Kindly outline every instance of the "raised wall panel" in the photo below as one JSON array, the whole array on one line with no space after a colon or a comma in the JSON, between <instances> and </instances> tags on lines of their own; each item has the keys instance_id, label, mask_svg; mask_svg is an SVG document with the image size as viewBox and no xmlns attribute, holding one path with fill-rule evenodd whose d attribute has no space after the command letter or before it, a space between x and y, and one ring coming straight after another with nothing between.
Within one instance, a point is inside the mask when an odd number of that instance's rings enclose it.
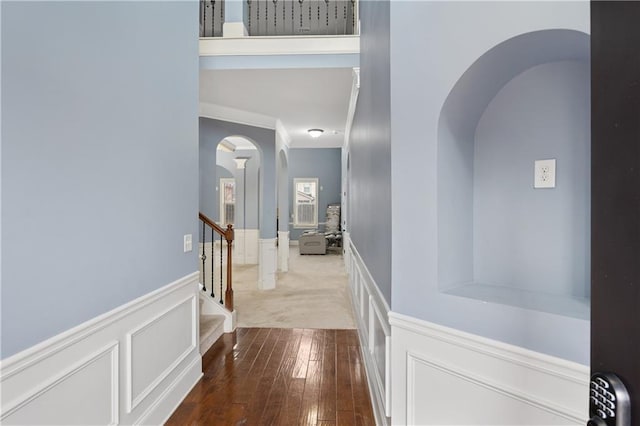
<instances>
[{"instance_id":1,"label":"raised wall panel","mask_svg":"<svg viewBox=\"0 0 640 426\"><path fill-rule=\"evenodd\" d=\"M118 424L118 342L116 341L101 350L78 363L51 380L40 383L20 399L16 404L9 408L3 408L2 424L27 425L39 424L45 419L50 424L82 425L97 424L106 424L113 425Z\"/></svg>"},{"instance_id":2,"label":"raised wall panel","mask_svg":"<svg viewBox=\"0 0 640 426\"><path fill-rule=\"evenodd\" d=\"M394 424L436 425L451 424L480 425L548 425L585 424L587 417L589 369L585 366L459 331L391 312L390 317L393 337L391 350L392 410Z\"/></svg>"},{"instance_id":3,"label":"raised wall panel","mask_svg":"<svg viewBox=\"0 0 640 426\"><path fill-rule=\"evenodd\" d=\"M128 348L127 365L127 386L129 394L128 407L129 412L134 408L156 387L196 348L197 342L195 333L197 320L196 297L192 295L168 310L127 335Z\"/></svg>"},{"instance_id":4,"label":"raised wall panel","mask_svg":"<svg viewBox=\"0 0 640 426\"><path fill-rule=\"evenodd\" d=\"M119 425L138 424L162 424L202 375L201 359L196 341L197 321L198 273L193 273L2 361L0 366L1 406L1 424Z\"/></svg>"},{"instance_id":5,"label":"raised wall panel","mask_svg":"<svg viewBox=\"0 0 640 426\"><path fill-rule=\"evenodd\" d=\"M349 253L346 257L350 258L348 268L350 272L349 281L353 296L352 300L360 339L362 354L365 364L371 397L377 424L381 425L389 423L390 409L390 388L389 384L390 364L390 328L387 320L389 308L362 259L353 244L349 243L346 249Z\"/></svg>"}]
</instances>

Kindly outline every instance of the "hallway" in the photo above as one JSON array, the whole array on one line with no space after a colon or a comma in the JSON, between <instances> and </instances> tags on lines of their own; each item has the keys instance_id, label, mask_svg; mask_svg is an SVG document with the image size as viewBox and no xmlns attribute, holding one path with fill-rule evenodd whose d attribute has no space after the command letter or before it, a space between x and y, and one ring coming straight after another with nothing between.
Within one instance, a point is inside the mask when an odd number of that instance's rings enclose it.
<instances>
[{"instance_id":1,"label":"hallway","mask_svg":"<svg viewBox=\"0 0 640 426\"><path fill-rule=\"evenodd\" d=\"M375 425L369 393L356 330L331 330L247 328L240 328L234 333L225 334L203 357L204 375L169 419L167 425L269 425Z\"/></svg>"},{"instance_id":2,"label":"hallway","mask_svg":"<svg viewBox=\"0 0 640 426\"><path fill-rule=\"evenodd\" d=\"M317 255L300 255L297 246L291 246L290 250L289 271L278 273L276 288L272 290L257 290L258 265L235 265L233 274L234 282L235 306L238 313L238 327L316 328L337 329L356 329L347 278L342 256L337 254Z\"/></svg>"}]
</instances>

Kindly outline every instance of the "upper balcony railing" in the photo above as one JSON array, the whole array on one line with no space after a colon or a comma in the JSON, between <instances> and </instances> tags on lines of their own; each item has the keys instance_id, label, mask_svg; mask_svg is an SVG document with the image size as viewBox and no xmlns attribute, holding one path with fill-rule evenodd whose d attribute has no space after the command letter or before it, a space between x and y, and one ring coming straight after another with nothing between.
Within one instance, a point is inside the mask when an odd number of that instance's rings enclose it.
<instances>
[{"instance_id":1,"label":"upper balcony railing","mask_svg":"<svg viewBox=\"0 0 640 426\"><path fill-rule=\"evenodd\" d=\"M333 36L358 34L358 2L354 0L243 0L241 4L244 26L249 36L281 36L304 35L324 35ZM223 25L225 21L225 0L200 0L200 37L223 37ZM233 0L234 7L239 8L241 3L237 0Z\"/></svg>"}]
</instances>

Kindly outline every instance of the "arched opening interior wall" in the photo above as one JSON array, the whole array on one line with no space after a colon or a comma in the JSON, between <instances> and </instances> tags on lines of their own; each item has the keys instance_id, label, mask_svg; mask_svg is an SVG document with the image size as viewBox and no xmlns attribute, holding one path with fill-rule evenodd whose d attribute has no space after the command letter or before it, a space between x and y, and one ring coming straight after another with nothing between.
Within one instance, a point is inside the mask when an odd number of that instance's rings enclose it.
<instances>
[{"instance_id":1,"label":"arched opening interior wall","mask_svg":"<svg viewBox=\"0 0 640 426\"><path fill-rule=\"evenodd\" d=\"M216 206L216 195L215 188L211 188L211 182L215 182L215 168L217 160L216 148L218 143L227 137L241 135L256 145L260 154L259 183L259 204L258 225L261 239L275 239L276 233L276 193L277 183L276 179L275 134L274 130L239 124L201 117L200 122L200 147L199 151L200 173L200 208L206 215L215 214Z\"/></svg>"},{"instance_id":2,"label":"arched opening interior wall","mask_svg":"<svg viewBox=\"0 0 640 426\"><path fill-rule=\"evenodd\" d=\"M587 319L589 290L590 115L589 35L575 30L544 30L523 34L500 43L476 60L460 78L444 102L438 124L437 168L438 184L438 282L440 292ZM553 189L533 189L534 160L557 159L557 186Z\"/></svg>"},{"instance_id":3,"label":"arched opening interior wall","mask_svg":"<svg viewBox=\"0 0 640 426\"><path fill-rule=\"evenodd\" d=\"M256 149L237 149L233 152L217 150L217 156L216 160L217 166L216 170L220 171L221 168L228 173L217 174L215 182L218 193L216 197L216 209L219 217L220 207L220 196L219 192L223 188L218 188L221 178L225 178L230 173L235 182L235 203L234 226L237 230L247 229L251 229L255 230L259 229L259 175L261 164L260 152ZM243 159L240 167L236 160L238 159ZM244 139L250 143L251 141Z\"/></svg>"}]
</instances>

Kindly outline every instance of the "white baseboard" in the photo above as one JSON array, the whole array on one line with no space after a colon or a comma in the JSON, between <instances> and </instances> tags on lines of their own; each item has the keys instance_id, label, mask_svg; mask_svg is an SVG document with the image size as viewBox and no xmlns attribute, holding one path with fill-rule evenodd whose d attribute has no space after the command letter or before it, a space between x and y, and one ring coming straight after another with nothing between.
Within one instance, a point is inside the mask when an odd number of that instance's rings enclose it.
<instances>
[{"instance_id":1,"label":"white baseboard","mask_svg":"<svg viewBox=\"0 0 640 426\"><path fill-rule=\"evenodd\" d=\"M289 254L289 231L278 231L278 272L288 272Z\"/></svg>"},{"instance_id":2,"label":"white baseboard","mask_svg":"<svg viewBox=\"0 0 640 426\"><path fill-rule=\"evenodd\" d=\"M588 412L589 368L585 366L496 341L391 312L389 316L392 329L392 421L398 425L430 425L449 424L484 425L585 425Z\"/></svg>"},{"instance_id":3,"label":"white baseboard","mask_svg":"<svg viewBox=\"0 0 640 426\"><path fill-rule=\"evenodd\" d=\"M275 289L276 285L277 251L276 248L276 241L275 237L270 239L259 239L259 256L258 289L263 290Z\"/></svg>"},{"instance_id":4,"label":"white baseboard","mask_svg":"<svg viewBox=\"0 0 640 426\"><path fill-rule=\"evenodd\" d=\"M202 371L198 340L198 273L193 273L162 288L150 293L2 361L0 365L0 384L2 388L0 421L4 424L64 424L68 425L109 424L160 424L164 422L202 375Z\"/></svg>"},{"instance_id":5,"label":"white baseboard","mask_svg":"<svg viewBox=\"0 0 640 426\"><path fill-rule=\"evenodd\" d=\"M374 413L377 425L388 425L390 421L391 396L390 389L390 361L391 329L388 322L388 313L390 309L354 245L350 242L344 249L348 253L345 257L346 268L348 273L352 300L361 343L362 354L364 360Z\"/></svg>"}]
</instances>

